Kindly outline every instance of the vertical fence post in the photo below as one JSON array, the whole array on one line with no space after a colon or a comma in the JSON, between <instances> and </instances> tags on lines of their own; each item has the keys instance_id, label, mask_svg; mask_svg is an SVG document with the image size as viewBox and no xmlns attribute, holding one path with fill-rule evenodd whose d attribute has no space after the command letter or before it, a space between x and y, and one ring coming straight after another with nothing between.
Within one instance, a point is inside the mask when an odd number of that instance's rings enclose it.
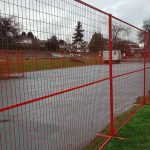
<instances>
[{"instance_id":1,"label":"vertical fence post","mask_svg":"<svg viewBox=\"0 0 150 150\"><path fill-rule=\"evenodd\" d=\"M112 64L112 48L113 50L112 41L112 16L110 13L109 18L109 69L110 83L110 132L111 136L115 136L114 121L114 106L113 102L114 104L113 99L113 79Z\"/></svg>"},{"instance_id":2,"label":"vertical fence post","mask_svg":"<svg viewBox=\"0 0 150 150\"><path fill-rule=\"evenodd\" d=\"M145 105L147 103L146 100L146 59L147 55L146 57L147 50L146 52L147 46L147 36L146 38L147 34L148 33L144 32L144 99L143 104Z\"/></svg>"}]
</instances>

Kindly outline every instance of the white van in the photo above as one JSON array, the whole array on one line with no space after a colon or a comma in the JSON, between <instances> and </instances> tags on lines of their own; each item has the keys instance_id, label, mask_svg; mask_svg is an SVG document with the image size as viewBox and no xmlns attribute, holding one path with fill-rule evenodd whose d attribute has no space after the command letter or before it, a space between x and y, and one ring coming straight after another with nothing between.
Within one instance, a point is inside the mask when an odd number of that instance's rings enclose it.
<instances>
[{"instance_id":1,"label":"white van","mask_svg":"<svg viewBox=\"0 0 150 150\"><path fill-rule=\"evenodd\" d=\"M112 53L112 62L115 63L120 63L121 59L121 51L119 50L113 50ZM103 60L105 63L109 63L109 59L110 55L109 57L109 51L103 51Z\"/></svg>"}]
</instances>

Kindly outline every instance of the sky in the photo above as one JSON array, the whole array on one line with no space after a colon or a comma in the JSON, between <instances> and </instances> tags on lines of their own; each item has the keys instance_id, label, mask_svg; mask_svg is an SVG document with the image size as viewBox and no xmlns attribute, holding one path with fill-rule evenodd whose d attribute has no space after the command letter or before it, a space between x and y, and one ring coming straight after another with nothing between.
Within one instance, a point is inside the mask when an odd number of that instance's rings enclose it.
<instances>
[{"instance_id":1,"label":"sky","mask_svg":"<svg viewBox=\"0 0 150 150\"><path fill-rule=\"evenodd\" d=\"M92 5L102 10L112 14L113 15L122 19L140 28L142 27L143 21L144 20L148 18L150 18L150 0L83 0L83 1Z\"/></svg>"},{"instance_id":2,"label":"sky","mask_svg":"<svg viewBox=\"0 0 150 150\"><path fill-rule=\"evenodd\" d=\"M92 36L95 32L102 33L104 37L108 38L108 32L109 34L108 25L108 16L101 13L72 0L12 0L14 1L8 0L0 0L0 16L10 16L12 15L16 17L16 21L20 24L21 28L21 32L23 31L27 32L32 31L36 37L42 40L46 40L50 38L54 35L61 39L71 42L78 21L80 21L84 30L84 40L88 42L91 40ZM150 10L149 8L150 4L150 0L83 0L92 5L109 13L111 13L115 16L120 18L140 28L142 27L143 20L150 17ZM137 42L137 35L138 31L133 28L130 31L130 35L127 35L125 32L119 35L127 40L131 39ZM113 23L114 24L128 28L130 27L118 21L114 20Z\"/></svg>"}]
</instances>

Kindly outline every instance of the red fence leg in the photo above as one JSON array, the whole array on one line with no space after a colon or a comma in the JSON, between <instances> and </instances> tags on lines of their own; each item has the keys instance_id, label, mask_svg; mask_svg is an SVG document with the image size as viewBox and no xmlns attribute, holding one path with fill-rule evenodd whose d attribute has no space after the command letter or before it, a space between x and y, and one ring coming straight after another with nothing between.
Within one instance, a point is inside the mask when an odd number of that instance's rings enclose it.
<instances>
[{"instance_id":1,"label":"red fence leg","mask_svg":"<svg viewBox=\"0 0 150 150\"><path fill-rule=\"evenodd\" d=\"M112 43L112 16L110 13L109 18L109 69L110 83L110 132L111 136L115 136L114 121L114 109L113 102L114 104L113 99L113 80L112 65L112 48L113 50Z\"/></svg>"},{"instance_id":2,"label":"red fence leg","mask_svg":"<svg viewBox=\"0 0 150 150\"><path fill-rule=\"evenodd\" d=\"M147 36L146 38L147 33L145 31L144 33L144 99L143 104L145 105L147 103L146 100L146 56L147 58L146 54L147 50L146 52L147 46Z\"/></svg>"}]
</instances>

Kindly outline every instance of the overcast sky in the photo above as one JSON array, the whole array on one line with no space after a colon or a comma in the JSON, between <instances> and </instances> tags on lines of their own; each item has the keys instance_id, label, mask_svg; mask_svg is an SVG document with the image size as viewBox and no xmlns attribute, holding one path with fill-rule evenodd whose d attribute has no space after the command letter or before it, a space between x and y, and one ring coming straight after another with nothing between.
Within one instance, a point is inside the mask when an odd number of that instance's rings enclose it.
<instances>
[{"instance_id":1,"label":"overcast sky","mask_svg":"<svg viewBox=\"0 0 150 150\"><path fill-rule=\"evenodd\" d=\"M12 15L16 17L16 21L22 26L21 29L26 32L32 31L37 38L45 40L51 38L52 35L56 35L60 39L69 40L71 43L73 34L74 34L77 23L79 21L81 22L84 30L84 40L89 42L92 36L95 32L102 33L104 37L108 38L108 16L101 13L72 0L11 0L0 0L0 15L5 16L10 16ZM150 0L83 0L92 5L109 13L111 13L115 16L120 18L132 24L141 28L144 19L150 17ZM125 33L120 34L120 38L127 39L125 40L132 39L133 41L137 41L137 35L138 31L131 27L130 31L130 36ZM119 21L113 20L113 25L122 26L126 28L130 28L130 27L124 24Z\"/></svg>"},{"instance_id":2,"label":"overcast sky","mask_svg":"<svg viewBox=\"0 0 150 150\"><path fill-rule=\"evenodd\" d=\"M142 26L143 20L150 18L150 0L82 0L96 7L109 13L111 13L115 16L120 18L126 21L131 23L132 24L141 28Z\"/></svg>"}]
</instances>

